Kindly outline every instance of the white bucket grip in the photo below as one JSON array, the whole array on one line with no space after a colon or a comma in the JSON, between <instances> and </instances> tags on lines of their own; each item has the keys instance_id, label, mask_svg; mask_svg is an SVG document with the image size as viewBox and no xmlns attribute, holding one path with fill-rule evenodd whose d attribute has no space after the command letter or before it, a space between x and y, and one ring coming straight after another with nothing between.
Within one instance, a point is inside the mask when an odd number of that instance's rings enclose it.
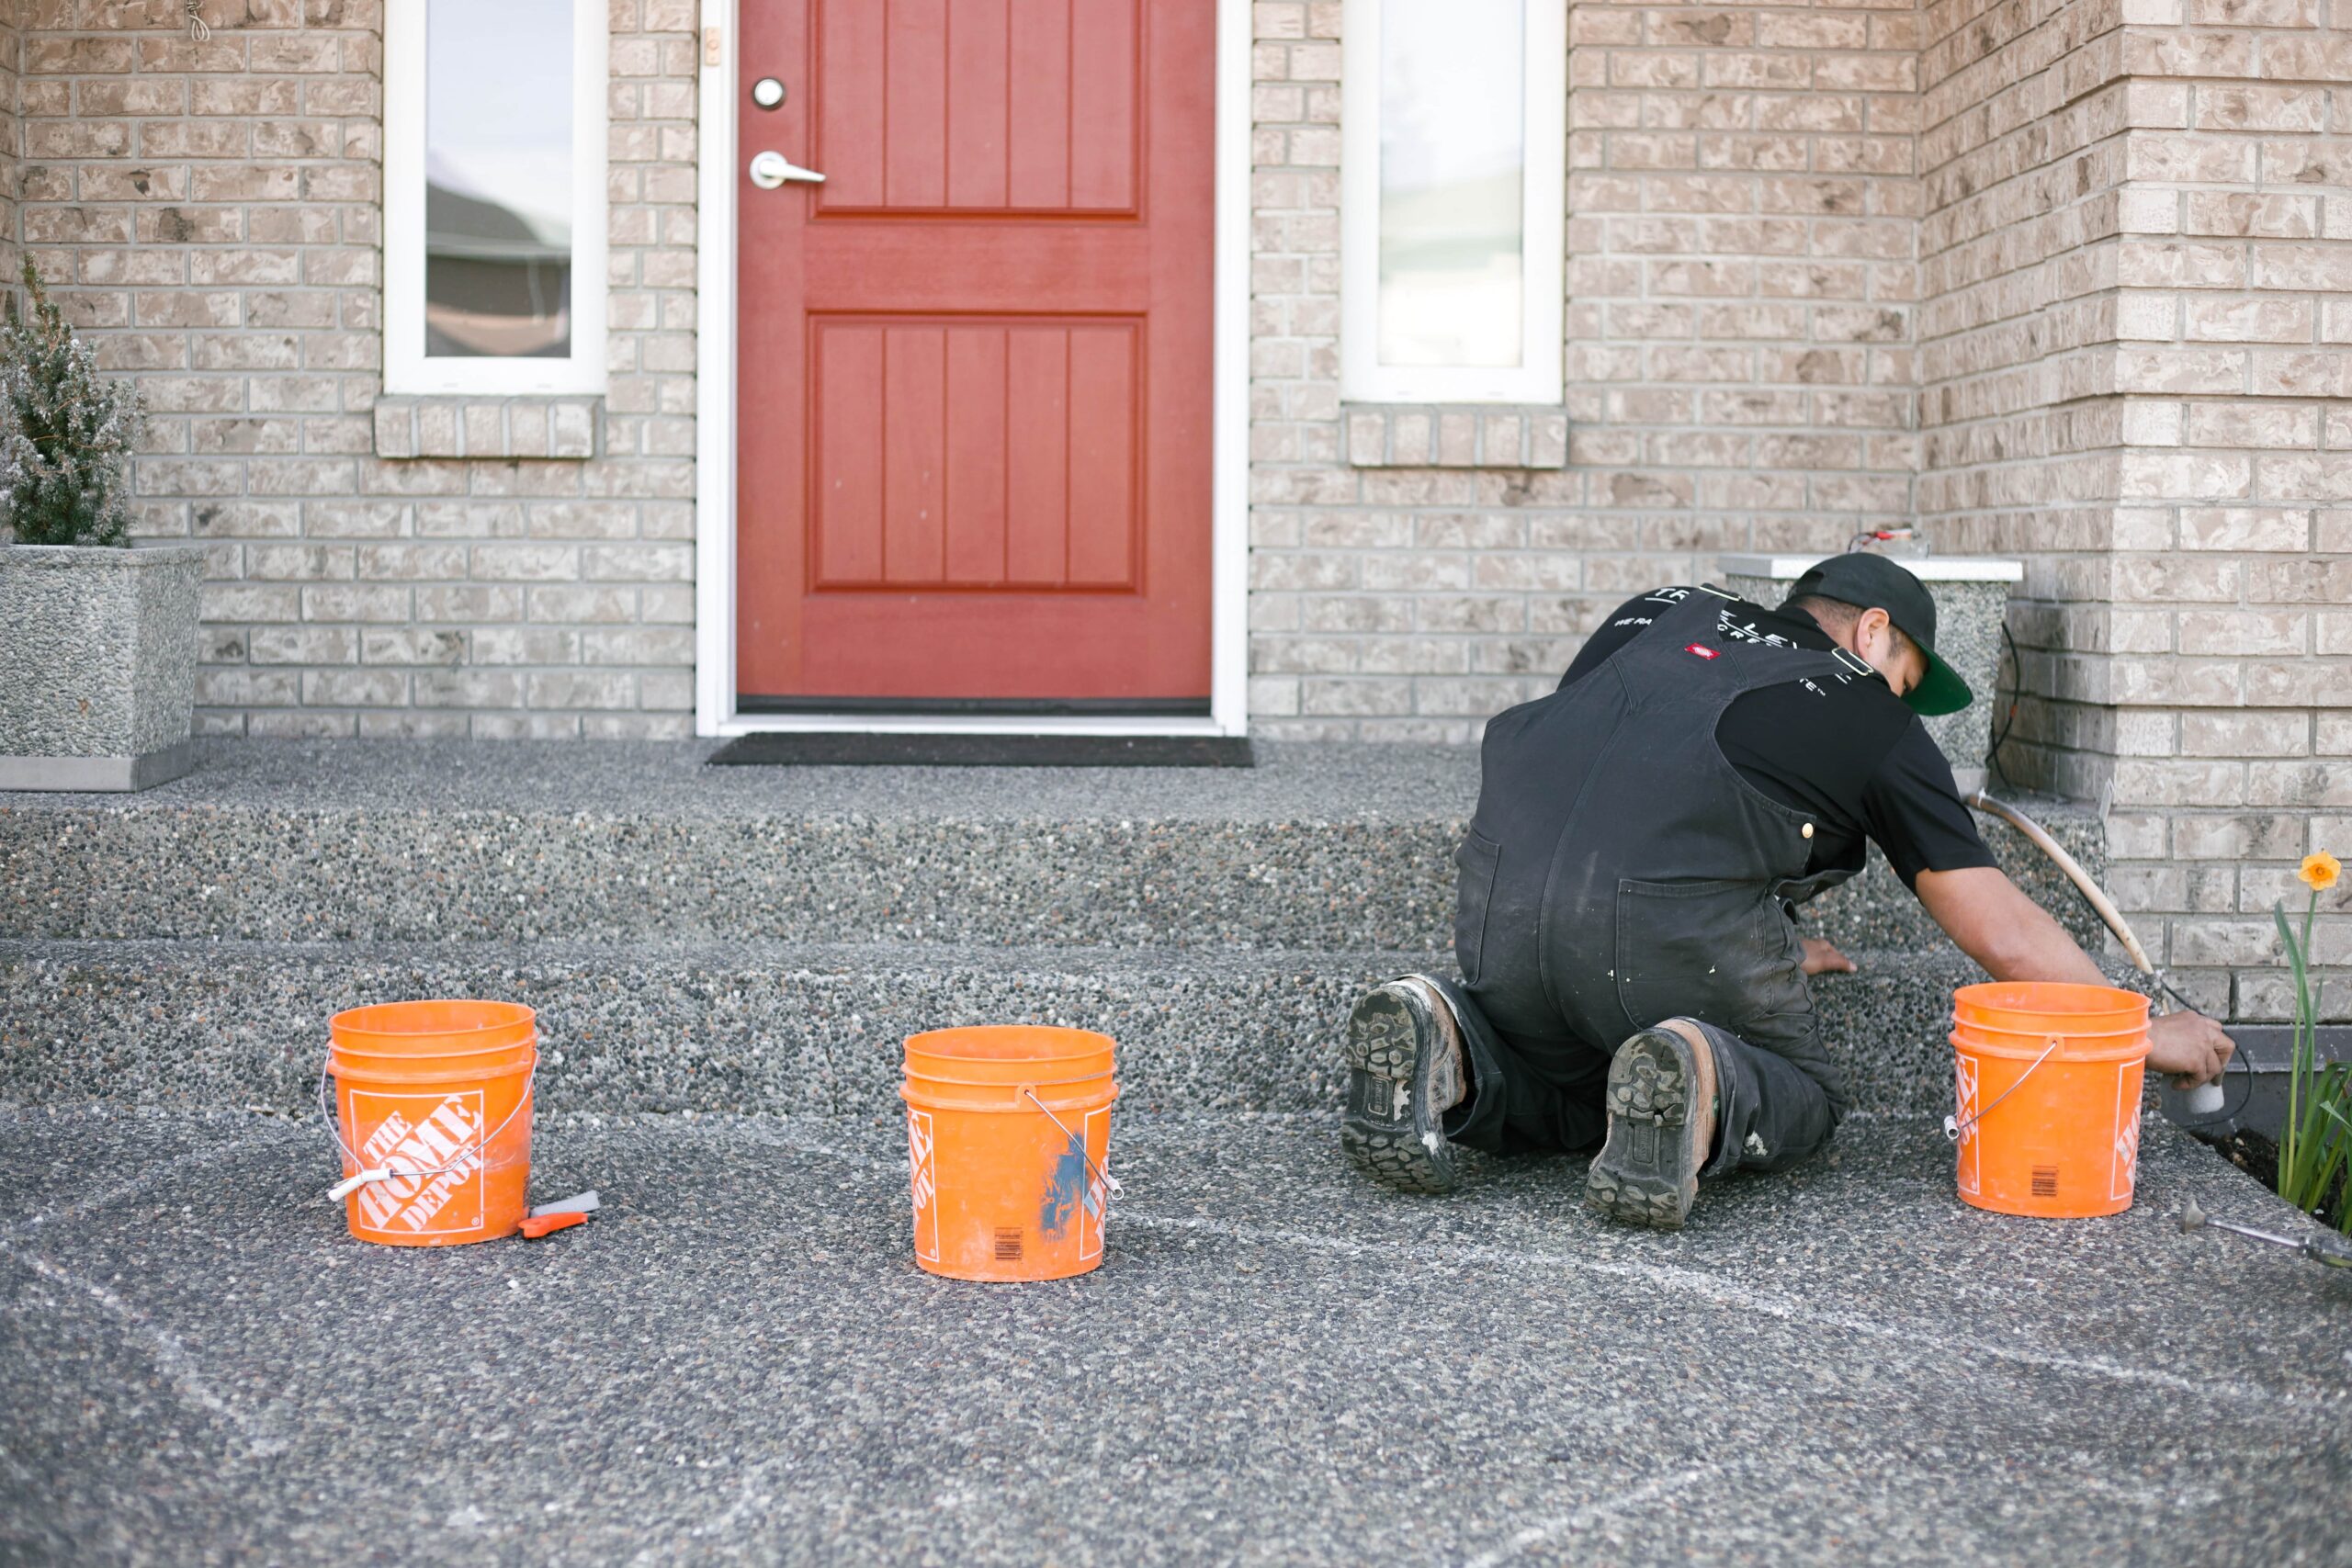
<instances>
[{"instance_id":1,"label":"white bucket grip","mask_svg":"<svg viewBox=\"0 0 2352 1568\"><path fill-rule=\"evenodd\" d=\"M329 1189L327 1201L340 1204L363 1186L398 1177L419 1177L439 1174L457 1168L457 1162L411 1168L409 1162L388 1159L383 1166L368 1168L345 1139L340 1129L340 1117L327 1091L332 1068L323 1066L317 1084L316 1098L331 1134L348 1166L356 1171ZM530 1107L534 1100L538 1056L535 1050L523 1092L514 1107L499 1125L470 1145L470 1153L488 1148L517 1116Z\"/></svg>"},{"instance_id":2,"label":"white bucket grip","mask_svg":"<svg viewBox=\"0 0 2352 1568\"><path fill-rule=\"evenodd\" d=\"M2016 1092L2059 1047L2061 1041L2052 1037L2040 1056L2006 1089L1988 1105L1970 1116L1963 1122L1957 1115L1945 1117L1943 1126L1948 1140L1957 1144L1965 1131L1981 1122L2003 1101Z\"/></svg>"}]
</instances>

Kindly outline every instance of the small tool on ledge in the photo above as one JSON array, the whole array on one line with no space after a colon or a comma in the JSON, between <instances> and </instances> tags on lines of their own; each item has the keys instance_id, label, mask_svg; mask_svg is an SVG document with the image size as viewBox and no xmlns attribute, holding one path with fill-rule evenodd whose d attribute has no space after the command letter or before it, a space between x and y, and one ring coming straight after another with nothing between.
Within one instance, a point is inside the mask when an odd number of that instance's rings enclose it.
<instances>
[{"instance_id":1,"label":"small tool on ledge","mask_svg":"<svg viewBox=\"0 0 2352 1568\"><path fill-rule=\"evenodd\" d=\"M538 1239L555 1232L585 1223L600 1207L599 1194L593 1190L573 1197L537 1206L529 1210L519 1228L519 1233L525 1239Z\"/></svg>"},{"instance_id":2,"label":"small tool on ledge","mask_svg":"<svg viewBox=\"0 0 2352 1568\"><path fill-rule=\"evenodd\" d=\"M2227 1231L2262 1243L2290 1248L2327 1267L2352 1269L2352 1245L2318 1237L2298 1240L2208 1215L2192 1200L2177 1218L2181 1231L2186 1234L2209 1227Z\"/></svg>"}]
</instances>

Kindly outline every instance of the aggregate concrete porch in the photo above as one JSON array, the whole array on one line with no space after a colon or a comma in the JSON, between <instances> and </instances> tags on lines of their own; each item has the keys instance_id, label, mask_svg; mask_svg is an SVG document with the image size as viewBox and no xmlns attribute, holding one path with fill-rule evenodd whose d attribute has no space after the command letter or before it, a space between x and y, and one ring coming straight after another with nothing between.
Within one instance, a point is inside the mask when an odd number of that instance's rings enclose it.
<instances>
[{"instance_id":1,"label":"aggregate concrete porch","mask_svg":"<svg viewBox=\"0 0 2352 1568\"><path fill-rule=\"evenodd\" d=\"M1253 769L705 767L718 743L207 740L192 776L137 795L0 795L0 935L469 941L719 936L793 941L1428 949L1452 943L1453 853L1476 799L1478 762L1475 748L1261 744ZM1808 905L1809 930L1851 949L1913 952L1943 939L1875 860L1871 873ZM2086 938L2098 927L2048 863L2005 824L1980 818L1995 852L2021 884ZM2041 800L2029 804L2095 874L2104 867L2104 835L2092 807Z\"/></svg>"},{"instance_id":2,"label":"aggregate concrete porch","mask_svg":"<svg viewBox=\"0 0 2352 1568\"><path fill-rule=\"evenodd\" d=\"M1405 1201L1366 1187L1337 1156L1335 1034L1353 989L1387 973L1446 961L1453 846L1476 795L1476 756L1457 750L1273 748L1254 772L706 769L708 746L208 742L197 774L140 796L0 798L0 1559L571 1562L743 1561L2343 1561L2332 1517L2346 1465L2352 1280L2167 1228L2181 1201L2287 1229L2302 1223L2200 1145L2149 1124L2135 1213L2073 1226L1996 1220L1960 1206L1936 1115L1950 1108L1949 989L1975 975L1882 866L1813 907L1809 921L1864 965L1815 989L1864 1113L1811 1168L1715 1190L1680 1237L1604 1231L1579 1206L1580 1160L1502 1164L1454 1201ZM538 1008L545 1052L535 1195L600 1188L607 1213L548 1242L396 1254L350 1242L322 1195L334 1156L304 1109L336 1007L426 994L500 995ZM1012 1019L1096 1026L1121 1041L1120 1203L1099 1275L1022 1290L951 1286L912 1269L895 1085L900 1037L927 1025ZM2020 880L2087 938L2089 920L2041 860L1997 826L1987 836ZM2079 856L2104 863L2093 812L2035 803Z\"/></svg>"},{"instance_id":3,"label":"aggregate concrete porch","mask_svg":"<svg viewBox=\"0 0 2352 1568\"><path fill-rule=\"evenodd\" d=\"M887 1118L554 1118L540 1129L535 1194L601 1188L605 1213L549 1240L405 1253L352 1242L322 1194L334 1162L318 1130L279 1118L31 1107L0 1113L0 1558L57 1562L2345 1562L2342 1485L2352 1461L2352 1276L2170 1225L2182 1202L2288 1230L2302 1224L2232 1168L2159 1124L2149 1128L2135 1211L2063 1225L1983 1215L1954 1201L1950 1154L1930 1119L1862 1119L1808 1168L1713 1189L1679 1236L1606 1229L1577 1206L1581 1161L1511 1162L1449 1201L1395 1198L1356 1180L1338 1156L1329 1117L1122 1118L1114 1145L1125 1187L1098 1274L1046 1286L968 1286L922 1276L910 1260L903 1136Z\"/></svg>"},{"instance_id":4,"label":"aggregate concrete porch","mask_svg":"<svg viewBox=\"0 0 2352 1568\"><path fill-rule=\"evenodd\" d=\"M135 797L0 796L0 1099L297 1107L310 1090L327 1015L337 1007L424 994L493 994L537 1006L548 1047L548 1103L571 1110L868 1112L889 1102L902 1035L936 1024L1019 1020L1101 1027L1118 1036L1131 1105L1297 1111L1334 1103L1333 1031L1355 991L1387 974L1451 964L1453 850L1476 795L1476 755L1464 749L1266 747L1257 770L708 768L709 742L668 745L213 741L194 776ZM1924 1112L1951 1098L1944 1018L1952 987L1980 976L1882 865L1807 908L1807 929L1840 942L1862 970L1816 982L1826 1032L1864 1109ZM2097 925L2048 863L2004 825L1986 834L2015 876L2087 941ZM2105 860L2098 818L2079 805L2033 807L2095 871Z\"/></svg>"}]
</instances>

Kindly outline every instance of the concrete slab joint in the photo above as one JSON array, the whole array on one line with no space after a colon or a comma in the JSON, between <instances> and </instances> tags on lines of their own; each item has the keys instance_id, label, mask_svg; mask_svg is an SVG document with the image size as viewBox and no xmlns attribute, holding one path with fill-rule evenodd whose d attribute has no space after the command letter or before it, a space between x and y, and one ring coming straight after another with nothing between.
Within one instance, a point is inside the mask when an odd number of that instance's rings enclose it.
<instances>
[{"instance_id":1,"label":"concrete slab joint","mask_svg":"<svg viewBox=\"0 0 2352 1568\"><path fill-rule=\"evenodd\" d=\"M540 395L481 398L455 396L386 397L379 400L373 410L374 453L387 460L483 458L586 461L598 456L604 411L600 397Z\"/></svg>"}]
</instances>

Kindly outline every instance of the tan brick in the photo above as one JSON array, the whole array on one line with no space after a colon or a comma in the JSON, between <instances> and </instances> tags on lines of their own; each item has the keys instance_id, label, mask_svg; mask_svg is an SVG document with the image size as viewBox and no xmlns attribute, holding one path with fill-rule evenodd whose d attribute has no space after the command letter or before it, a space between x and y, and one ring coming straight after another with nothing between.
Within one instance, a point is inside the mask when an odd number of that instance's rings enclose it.
<instances>
[{"instance_id":1,"label":"tan brick","mask_svg":"<svg viewBox=\"0 0 2352 1568\"><path fill-rule=\"evenodd\" d=\"M2193 655L2249 655L2303 652L2309 650L2312 619L2302 612L2186 610L2178 614L2178 635L2181 652Z\"/></svg>"},{"instance_id":2,"label":"tan brick","mask_svg":"<svg viewBox=\"0 0 2352 1568\"><path fill-rule=\"evenodd\" d=\"M2194 90L2195 123L2201 130L2315 132L2324 130L2324 105L2318 96L2301 88L2199 84Z\"/></svg>"},{"instance_id":3,"label":"tan brick","mask_svg":"<svg viewBox=\"0 0 2352 1568\"><path fill-rule=\"evenodd\" d=\"M2212 714L2189 712L2180 717L2180 745L2184 755L2226 757L2292 757L2305 754L2309 749L2311 726L2307 716L2287 713Z\"/></svg>"},{"instance_id":4,"label":"tan brick","mask_svg":"<svg viewBox=\"0 0 2352 1568\"><path fill-rule=\"evenodd\" d=\"M2186 335L2193 340L2278 343L2310 343L2317 322L2312 300L2256 296L2244 299L2191 299L2187 301Z\"/></svg>"},{"instance_id":5,"label":"tan brick","mask_svg":"<svg viewBox=\"0 0 2352 1568\"><path fill-rule=\"evenodd\" d=\"M2308 510L2264 508L2184 508L2180 513L2180 544L2192 550L2267 551L2301 551L2310 547L2312 515Z\"/></svg>"},{"instance_id":6,"label":"tan brick","mask_svg":"<svg viewBox=\"0 0 2352 1568\"><path fill-rule=\"evenodd\" d=\"M2170 192L2145 193L2179 201L2186 219L2183 226L2188 233L2307 239L2318 233L2318 197L2305 194L2202 191L2192 190L2181 195Z\"/></svg>"},{"instance_id":7,"label":"tan brick","mask_svg":"<svg viewBox=\"0 0 2352 1568\"><path fill-rule=\"evenodd\" d=\"M2194 403L2188 409L2188 439L2191 445L2206 446L2309 447L2317 442L2320 412L2312 406L2276 406L2251 400L2236 403Z\"/></svg>"}]
</instances>

